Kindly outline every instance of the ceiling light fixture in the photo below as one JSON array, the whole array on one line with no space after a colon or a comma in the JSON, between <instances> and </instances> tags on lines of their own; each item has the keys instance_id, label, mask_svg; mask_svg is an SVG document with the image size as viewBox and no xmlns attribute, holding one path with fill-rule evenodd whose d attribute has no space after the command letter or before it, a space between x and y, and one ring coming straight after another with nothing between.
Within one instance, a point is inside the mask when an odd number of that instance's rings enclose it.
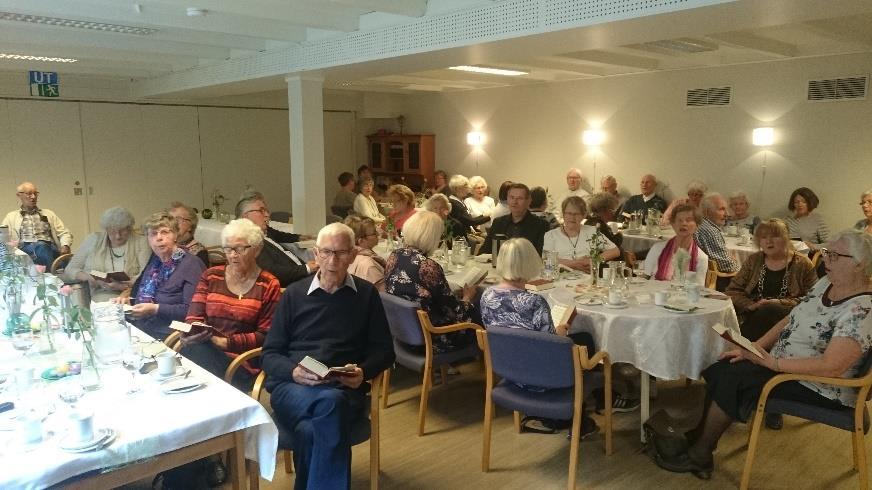
<instances>
[{"instance_id":1,"label":"ceiling light fixture","mask_svg":"<svg viewBox=\"0 0 872 490\"><path fill-rule=\"evenodd\" d=\"M4 59L20 61L39 61L48 62L71 63L77 62L79 60L70 58L51 57L37 56L13 54L0 53L0 59Z\"/></svg>"},{"instance_id":2,"label":"ceiling light fixture","mask_svg":"<svg viewBox=\"0 0 872 490\"><path fill-rule=\"evenodd\" d=\"M485 74L505 76L517 76L530 74L529 72L514 70L485 67L461 65L462 66L453 66L448 68L452 70L462 71Z\"/></svg>"},{"instance_id":3,"label":"ceiling light fixture","mask_svg":"<svg viewBox=\"0 0 872 490\"><path fill-rule=\"evenodd\" d=\"M207 10L199 8L193 7L187 7L186 12L187 16L192 17L201 17L206 15L207 14Z\"/></svg>"},{"instance_id":4,"label":"ceiling light fixture","mask_svg":"<svg viewBox=\"0 0 872 490\"><path fill-rule=\"evenodd\" d=\"M119 33L123 34L144 35L149 35L159 31L159 29L115 24L76 20L42 16L5 12L0 12L0 20L9 21L23 22L40 25L64 27Z\"/></svg>"}]
</instances>

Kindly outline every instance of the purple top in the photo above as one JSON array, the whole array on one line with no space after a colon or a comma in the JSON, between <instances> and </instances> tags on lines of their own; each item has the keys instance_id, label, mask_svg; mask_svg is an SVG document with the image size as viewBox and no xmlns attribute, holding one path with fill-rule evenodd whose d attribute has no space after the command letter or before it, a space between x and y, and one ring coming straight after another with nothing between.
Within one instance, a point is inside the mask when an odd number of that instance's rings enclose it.
<instances>
[{"instance_id":1,"label":"purple top","mask_svg":"<svg viewBox=\"0 0 872 490\"><path fill-rule=\"evenodd\" d=\"M157 314L147 318L131 321L136 326L155 338L162 340L171 332L168 326L173 320L184 321L200 277L205 269L205 264L195 255L186 252L173 272L155 291L154 300L159 306ZM137 297L141 279L141 274L132 285L131 298Z\"/></svg>"}]
</instances>

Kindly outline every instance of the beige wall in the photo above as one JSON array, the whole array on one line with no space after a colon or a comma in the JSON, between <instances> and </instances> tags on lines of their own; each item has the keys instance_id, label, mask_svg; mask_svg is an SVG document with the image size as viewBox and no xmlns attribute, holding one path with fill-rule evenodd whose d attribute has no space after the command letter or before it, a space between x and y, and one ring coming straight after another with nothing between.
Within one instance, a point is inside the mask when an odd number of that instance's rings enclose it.
<instances>
[{"instance_id":1,"label":"beige wall","mask_svg":"<svg viewBox=\"0 0 872 490\"><path fill-rule=\"evenodd\" d=\"M578 166L592 179L594 154L581 144L580 134L590 126L601 126L609 138L597 157L597 179L606 173L615 175L620 184L637 194L640 175L653 172L680 196L691 179L702 179L715 191L726 194L741 188L751 197L753 211L765 216L786 212L786 202L791 191L798 186L810 186L821 197L820 211L834 230L848 227L863 216L857 204L862 190L872 187L872 103L865 101L807 103L805 90L808 79L872 73L872 55L867 54L630 76L499 89L405 97L404 108L408 132L431 132L437 135L436 166L450 172L484 176L494 188L505 178L549 187L553 196L560 196L566 168ZM733 105L725 108L684 108L684 99L687 88L733 85ZM768 153L764 197L760 197L763 153L751 144L751 129L766 125L775 126L777 141ZM467 132L476 129L486 132L487 142L480 153L473 152L464 139Z\"/></svg>"}]
</instances>

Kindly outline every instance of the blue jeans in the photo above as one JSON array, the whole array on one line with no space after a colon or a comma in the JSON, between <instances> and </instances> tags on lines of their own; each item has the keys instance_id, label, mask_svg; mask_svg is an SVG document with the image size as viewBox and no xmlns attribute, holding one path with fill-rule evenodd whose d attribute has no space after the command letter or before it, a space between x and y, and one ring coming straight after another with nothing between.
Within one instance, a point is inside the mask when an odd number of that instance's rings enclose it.
<instances>
[{"instance_id":1,"label":"blue jeans","mask_svg":"<svg viewBox=\"0 0 872 490\"><path fill-rule=\"evenodd\" d=\"M306 386L286 381L274 388L271 394L271 404L280 423L292 433L294 458L296 469L295 489L346 489L350 487L351 460L351 445L349 437L353 421L360 418L365 408L366 396L361 392L329 385Z\"/></svg>"},{"instance_id":2,"label":"blue jeans","mask_svg":"<svg viewBox=\"0 0 872 490\"><path fill-rule=\"evenodd\" d=\"M35 242L20 242L18 248L28 254L32 259L35 264L50 267L55 259L60 255L58 248L53 243L45 241L39 241Z\"/></svg>"}]
</instances>

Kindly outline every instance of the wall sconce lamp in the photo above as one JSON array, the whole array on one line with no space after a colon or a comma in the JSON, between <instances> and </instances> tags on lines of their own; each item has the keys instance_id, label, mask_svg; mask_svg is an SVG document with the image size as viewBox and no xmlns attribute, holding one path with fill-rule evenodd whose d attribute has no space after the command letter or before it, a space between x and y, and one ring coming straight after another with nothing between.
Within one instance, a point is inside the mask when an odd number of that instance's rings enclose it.
<instances>
[{"instance_id":1,"label":"wall sconce lamp","mask_svg":"<svg viewBox=\"0 0 872 490\"><path fill-rule=\"evenodd\" d=\"M774 129L771 127L761 127L759 128L755 128L752 132L752 144L755 146L771 146L774 141Z\"/></svg>"},{"instance_id":2,"label":"wall sconce lamp","mask_svg":"<svg viewBox=\"0 0 872 490\"><path fill-rule=\"evenodd\" d=\"M466 134L467 143L471 146L479 146L483 145L485 140L485 136L483 132L473 131Z\"/></svg>"}]
</instances>

